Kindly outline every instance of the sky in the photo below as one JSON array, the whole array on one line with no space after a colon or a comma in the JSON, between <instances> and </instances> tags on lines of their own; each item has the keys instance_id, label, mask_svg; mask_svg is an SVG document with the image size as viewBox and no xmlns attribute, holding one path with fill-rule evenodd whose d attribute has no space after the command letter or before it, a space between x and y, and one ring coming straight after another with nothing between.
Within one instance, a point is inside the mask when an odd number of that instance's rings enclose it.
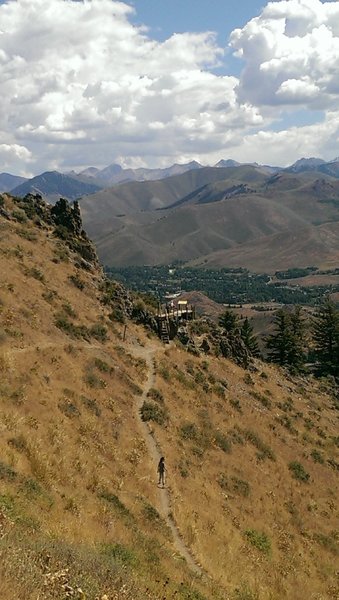
<instances>
[{"instance_id":1,"label":"sky","mask_svg":"<svg viewBox=\"0 0 339 600\"><path fill-rule=\"evenodd\" d=\"M303 157L319 157L329 161L339 156L339 1L303 0L276 0L263 3L253 0L82 0L0 0L0 171L29 177L47 170L80 171L89 166L101 168L113 163L128 167L158 168L195 160L205 165L212 165L223 159L286 166Z\"/></svg>"}]
</instances>

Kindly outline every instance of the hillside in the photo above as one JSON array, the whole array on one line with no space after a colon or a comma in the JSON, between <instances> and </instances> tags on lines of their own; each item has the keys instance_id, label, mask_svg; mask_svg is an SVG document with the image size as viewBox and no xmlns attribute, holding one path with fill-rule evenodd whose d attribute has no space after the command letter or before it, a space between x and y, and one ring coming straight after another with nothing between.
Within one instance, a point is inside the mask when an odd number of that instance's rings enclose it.
<instances>
[{"instance_id":1,"label":"hillside","mask_svg":"<svg viewBox=\"0 0 339 600\"><path fill-rule=\"evenodd\" d=\"M108 266L171 264L175 259L191 265L245 267L255 272L270 272L295 266L317 266L329 269L338 262L339 250L337 229L339 218L339 180L332 177L309 171L293 173L286 172L269 175L260 168L249 165L235 167L200 169L161 181L125 184L82 199L81 204L86 228L96 244L100 260Z\"/></svg>"},{"instance_id":2,"label":"hillside","mask_svg":"<svg viewBox=\"0 0 339 600\"><path fill-rule=\"evenodd\" d=\"M100 186L94 183L86 181L85 182L71 176L59 173L56 171L49 171L25 181L16 187L12 186L11 193L16 196L23 197L29 193L39 193L51 202L56 201L61 196L67 199L72 200L76 199L84 195L93 194L99 190Z\"/></svg>"},{"instance_id":3,"label":"hillside","mask_svg":"<svg viewBox=\"0 0 339 600\"><path fill-rule=\"evenodd\" d=\"M212 353L192 355L177 341L164 346L153 333L121 317L121 305L130 313L135 300L118 284L106 285L90 242L82 232L77 209L63 205L52 210L31 198L21 203L3 194L0 206L0 432L0 596L2 600L27 600L106 599L249 600L329 598L335 600L339 593L336 563L338 559L338 414L330 381L288 375L279 368L254 360L250 372ZM161 453L166 459L167 477L165 490L157 487L156 466ZM193 323L192 335L198 345L201 332L199 323Z\"/></svg>"},{"instance_id":4,"label":"hillside","mask_svg":"<svg viewBox=\"0 0 339 600\"><path fill-rule=\"evenodd\" d=\"M17 176L7 173L2 172L1 174L0 172L0 193L3 192L9 191L15 187L25 182L27 180L23 177Z\"/></svg>"}]
</instances>

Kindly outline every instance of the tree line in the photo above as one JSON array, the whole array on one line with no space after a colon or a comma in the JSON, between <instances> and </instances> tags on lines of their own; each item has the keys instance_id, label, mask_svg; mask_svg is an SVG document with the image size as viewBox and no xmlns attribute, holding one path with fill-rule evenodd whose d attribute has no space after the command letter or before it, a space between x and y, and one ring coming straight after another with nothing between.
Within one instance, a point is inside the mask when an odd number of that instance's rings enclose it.
<instances>
[{"instance_id":1,"label":"tree line","mask_svg":"<svg viewBox=\"0 0 339 600\"><path fill-rule=\"evenodd\" d=\"M273 331L264 338L264 343L267 360L288 368L294 372L302 372L311 371L318 375L326 375L339 376L339 311L334 302L327 297L316 309L312 316L305 317L300 306L296 306L292 308L286 307L277 310L273 319ZM227 310L220 316L219 323L226 331L231 332L238 330L245 344L252 356L260 356L259 344L248 318L242 320L235 314Z\"/></svg>"}]
</instances>

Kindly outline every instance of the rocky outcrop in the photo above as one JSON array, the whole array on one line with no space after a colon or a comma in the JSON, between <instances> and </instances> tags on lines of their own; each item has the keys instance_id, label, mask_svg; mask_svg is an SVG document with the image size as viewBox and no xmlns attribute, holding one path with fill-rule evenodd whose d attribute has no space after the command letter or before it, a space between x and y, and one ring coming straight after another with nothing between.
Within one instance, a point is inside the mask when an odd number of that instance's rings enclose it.
<instances>
[{"instance_id":1,"label":"rocky outcrop","mask_svg":"<svg viewBox=\"0 0 339 600\"><path fill-rule=\"evenodd\" d=\"M177 331L178 338L185 347L191 352L195 354L205 354L220 355L233 361L244 368L249 368L253 362L253 358L240 335L240 331L229 333L209 319L203 319L199 325L199 320L181 324Z\"/></svg>"}]
</instances>

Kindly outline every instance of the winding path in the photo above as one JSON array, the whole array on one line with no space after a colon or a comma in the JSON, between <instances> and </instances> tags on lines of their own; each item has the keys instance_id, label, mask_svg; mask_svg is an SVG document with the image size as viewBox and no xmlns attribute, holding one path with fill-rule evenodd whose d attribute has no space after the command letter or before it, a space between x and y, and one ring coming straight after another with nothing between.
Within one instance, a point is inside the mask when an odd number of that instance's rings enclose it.
<instances>
[{"instance_id":1,"label":"winding path","mask_svg":"<svg viewBox=\"0 0 339 600\"><path fill-rule=\"evenodd\" d=\"M155 465L159 462L162 452L160 447L148 423L141 420L140 411L150 389L154 386L155 376L155 369L154 358L157 347L150 344L144 347L136 343L128 343L125 347L136 357L143 358L146 362L148 372L146 381L143 386L143 394L140 396L136 396L135 410L138 424L146 444L147 449L150 456ZM203 570L194 558L182 538L178 528L171 514L171 500L168 488L159 488L159 511L161 515L170 529L172 534L174 546L179 555L186 560L187 564L196 575L203 576ZM5 353L10 356L31 351L61 346L65 346L65 343L51 343L51 342L10 349ZM74 345L79 348L84 348L88 350L98 350L105 352L104 348L100 345L92 344L87 342Z\"/></svg>"},{"instance_id":2,"label":"winding path","mask_svg":"<svg viewBox=\"0 0 339 600\"><path fill-rule=\"evenodd\" d=\"M146 382L144 383L142 396L136 396L137 400L135 406L137 414L137 421L146 444L150 456L155 464L158 464L162 453L161 449L149 425L141 419L140 410L145 400L150 389L154 386L155 376L154 355L157 348L150 346L145 347L134 345L129 345L128 350L137 357L142 358L146 361L148 372ZM201 576L203 572L200 566L196 561L185 544L181 536L178 528L171 515L171 503L170 494L168 488L159 488L159 499L160 513L171 531L175 548L178 553L185 559L188 565L196 574Z\"/></svg>"}]
</instances>

